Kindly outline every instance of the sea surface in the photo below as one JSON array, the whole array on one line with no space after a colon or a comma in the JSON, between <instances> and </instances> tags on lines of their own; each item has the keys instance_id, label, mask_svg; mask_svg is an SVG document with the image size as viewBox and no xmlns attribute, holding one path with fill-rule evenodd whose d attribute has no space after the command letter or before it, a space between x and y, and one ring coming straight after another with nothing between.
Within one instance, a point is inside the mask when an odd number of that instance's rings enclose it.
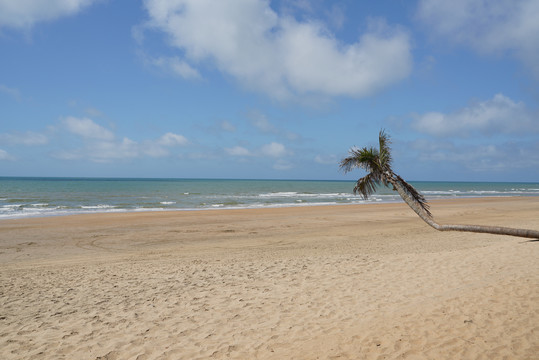
<instances>
[{"instance_id":1,"label":"sea surface","mask_svg":"<svg viewBox=\"0 0 539 360\"><path fill-rule=\"evenodd\" d=\"M262 180L200 179L59 178L0 177L0 219L6 219L91 213L151 211L261 208L278 207L382 203L402 201L397 193L388 188L380 187L377 193L367 200L358 195L352 194L355 181ZM539 196L539 183L436 182L409 182L415 187L429 200L449 198L476 197Z\"/></svg>"}]
</instances>

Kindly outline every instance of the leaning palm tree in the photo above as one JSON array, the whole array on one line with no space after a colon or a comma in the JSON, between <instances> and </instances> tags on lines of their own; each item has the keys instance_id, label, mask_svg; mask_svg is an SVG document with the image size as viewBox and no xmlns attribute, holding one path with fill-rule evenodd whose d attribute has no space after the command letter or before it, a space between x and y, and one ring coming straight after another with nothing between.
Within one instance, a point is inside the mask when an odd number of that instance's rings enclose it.
<instances>
[{"instance_id":1,"label":"leaning palm tree","mask_svg":"<svg viewBox=\"0 0 539 360\"><path fill-rule=\"evenodd\" d=\"M353 190L355 194L359 193L366 199L375 192L377 187L381 184L385 186L392 185L393 190L397 191L404 201L429 225L435 229L441 231L460 231L486 233L515 236L539 239L539 231L523 229L518 229L503 227L468 225L441 225L435 222L431 213L427 202L423 195L417 191L414 187L405 181L398 175L394 173L391 167L392 158L390 146L391 142L389 136L382 129L379 134L379 149L372 147L365 147L360 149L355 147L350 149L349 156L343 159L340 164L340 168L347 172L351 171L355 168L362 168L369 173L358 180Z\"/></svg>"}]
</instances>

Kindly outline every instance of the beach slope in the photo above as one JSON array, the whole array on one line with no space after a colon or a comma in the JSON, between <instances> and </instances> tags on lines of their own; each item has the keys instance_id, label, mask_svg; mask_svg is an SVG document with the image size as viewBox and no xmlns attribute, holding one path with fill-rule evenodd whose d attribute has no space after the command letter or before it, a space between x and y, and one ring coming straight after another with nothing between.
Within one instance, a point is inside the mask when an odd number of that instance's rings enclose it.
<instances>
[{"instance_id":1,"label":"beach slope","mask_svg":"<svg viewBox=\"0 0 539 360\"><path fill-rule=\"evenodd\" d=\"M427 226L405 204L394 204L303 207L277 209L101 214L0 221L0 359L417 359L535 359L539 351L539 241L485 234L438 232ZM440 223L478 224L539 229L539 197L443 200L431 202L432 212Z\"/></svg>"}]
</instances>

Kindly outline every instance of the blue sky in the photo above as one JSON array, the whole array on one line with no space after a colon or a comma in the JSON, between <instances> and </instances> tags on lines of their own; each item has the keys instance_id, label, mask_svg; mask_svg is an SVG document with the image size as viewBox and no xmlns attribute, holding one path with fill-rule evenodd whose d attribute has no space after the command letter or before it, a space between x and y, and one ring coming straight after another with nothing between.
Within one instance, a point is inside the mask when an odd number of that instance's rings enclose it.
<instances>
[{"instance_id":1,"label":"blue sky","mask_svg":"<svg viewBox=\"0 0 539 360\"><path fill-rule=\"evenodd\" d=\"M337 166L350 147L376 145L379 130L385 128L393 140L394 170L407 180L489 181L539 181L539 0L459 0L381 1L264 0L148 0L144 1L108 0L0 0L0 176L55 176L328 179L356 179L363 173L342 174Z\"/></svg>"}]
</instances>

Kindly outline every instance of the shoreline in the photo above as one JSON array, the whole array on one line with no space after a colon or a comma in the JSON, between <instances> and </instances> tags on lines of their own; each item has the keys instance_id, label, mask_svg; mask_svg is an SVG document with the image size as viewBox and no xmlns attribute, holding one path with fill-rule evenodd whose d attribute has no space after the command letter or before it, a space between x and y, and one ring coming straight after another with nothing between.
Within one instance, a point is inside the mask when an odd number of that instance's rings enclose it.
<instances>
[{"instance_id":1,"label":"shoreline","mask_svg":"<svg viewBox=\"0 0 539 360\"><path fill-rule=\"evenodd\" d=\"M157 253L168 246L183 246L186 240L192 248L197 248L196 241L200 240L209 243L218 243L240 238L243 243L257 240L261 237L260 226L277 232L267 234L263 237L286 237L296 241L298 236L312 235L321 241L326 237L333 238L332 232L342 227L347 231L354 231L354 223L358 223L365 234L357 233L360 238L369 238L378 223L385 221L383 228L388 230L387 236L401 236L399 226L414 228L421 236L446 237L459 232L439 232L424 223L407 204L402 201L393 203L353 204L245 209L212 209L192 211L147 211L80 214L0 220L0 264L17 263L23 261L68 258L72 256L86 256L89 249L103 256L109 257L113 254L128 254L140 252L143 248L140 244L150 244ZM482 197L478 198L441 199L429 202L435 220L442 224L470 224L527 228L539 230L539 197ZM497 240L501 235L460 233L460 237L482 238L486 235ZM53 252L47 247L59 247L61 251ZM301 231L295 231L294 226L300 227ZM152 241L143 237L156 238ZM108 244L96 246L97 243ZM109 247L108 242L115 244Z\"/></svg>"},{"instance_id":2,"label":"shoreline","mask_svg":"<svg viewBox=\"0 0 539 360\"><path fill-rule=\"evenodd\" d=\"M54 215L43 215L0 219L0 225L4 223L33 221L37 221L49 219L58 219L82 217L90 217L88 218L101 217L119 218L143 216L144 217L160 217L181 216L181 214L199 213L204 215L209 214L215 214L231 212L247 212L281 211L279 210L295 212L303 210L308 211L319 208L328 208L328 209L345 207L361 209L365 207L388 206L402 205L409 209L413 215L417 216L401 198L400 200L392 201L360 203L326 204L310 204L286 206L242 207L240 208L212 208L190 209L170 209L148 210L129 210L84 212L68 214ZM443 206L458 203L466 204L469 203L483 203L511 201L516 201L520 200L524 201L539 202L539 196L489 196L473 197L444 198L428 200L428 204L435 207L437 204ZM436 217L435 212L432 216Z\"/></svg>"},{"instance_id":3,"label":"shoreline","mask_svg":"<svg viewBox=\"0 0 539 360\"><path fill-rule=\"evenodd\" d=\"M6 359L208 359L284 359L337 358L341 359L414 358L506 358L533 359L539 351L539 274L535 270L539 252L538 242L507 236L436 231L428 226L404 203L379 203L371 205L323 206L259 209L96 214L0 220L0 357ZM496 198L431 200L431 211L440 223L465 223L538 229L539 197Z\"/></svg>"},{"instance_id":4,"label":"shoreline","mask_svg":"<svg viewBox=\"0 0 539 360\"><path fill-rule=\"evenodd\" d=\"M55 214L45 214L20 216L0 218L0 223L4 221L43 218L49 218L64 217L86 215L133 214L156 213L174 213L208 211L223 211L278 209L316 207L351 206L363 206L405 203L401 198L396 200L372 201L361 203L309 203L262 205L239 207L227 207L201 208L168 208L158 208L146 209L142 208L132 209L120 209L88 211L74 211L69 213ZM513 198L517 199L526 198L539 198L539 196L527 195L520 196L514 195L499 195L497 196L477 196L441 197L433 199L427 199L429 204L438 202L451 201L481 200L496 199L509 199Z\"/></svg>"}]
</instances>

